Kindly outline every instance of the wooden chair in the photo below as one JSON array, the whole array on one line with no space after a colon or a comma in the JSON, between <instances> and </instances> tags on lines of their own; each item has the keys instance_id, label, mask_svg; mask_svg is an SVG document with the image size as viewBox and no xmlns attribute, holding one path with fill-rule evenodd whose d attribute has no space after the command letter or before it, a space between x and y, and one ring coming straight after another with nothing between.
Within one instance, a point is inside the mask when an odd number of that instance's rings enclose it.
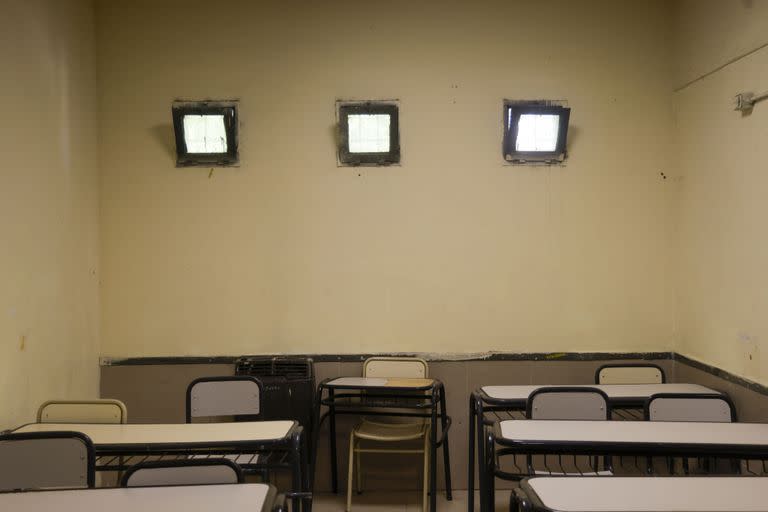
<instances>
[{"instance_id":1,"label":"wooden chair","mask_svg":"<svg viewBox=\"0 0 768 512\"><path fill-rule=\"evenodd\" d=\"M69 423L76 424L80 423L93 424L126 424L128 419L127 409L122 401L114 399L99 399L95 400L53 400L45 402L38 408L37 423ZM102 473L96 473L96 486L103 486ZM121 467L125 461L121 456L119 459ZM118 481L123 472L117 472Z\"/></svg>"},{"instance_id":2,"label":"wooden chair","mask_svg":"<svg viewBox=\"0 0 768 512\"><path fill-rule=\"evenodd\" d=\"M127 424L127 409L123 402L113 399L102 399L98 400L66 401L47 401L38 408L37 423L84 423L107 424Z\"/></svg>"},{"instance_id":3,"label":"wooden chair","mask_svg":"<svg viewBox=\"0 0 768 512\"><path fill-rule=\"evenodd\" d=\"M430 428L429 422L421 418L395 417L373 417L366 417L350 432L350 439L346 511L351 511L353 479L356 465L356 486L358 492L362 492L362 475L361 453L382 453L423 454L423 510L427 510L429 479ZM417 358L385 357L374 357L366 360L363 366L363 377L396 378L428 378L428 366L425 360ZM391 443L399 443L421 440L421 447L401 448L385 446ZM362 448L362 441L372 442L381 447L375 448ZM392 413L397 410L386 409Z\"/></svg>"}]
</instances>

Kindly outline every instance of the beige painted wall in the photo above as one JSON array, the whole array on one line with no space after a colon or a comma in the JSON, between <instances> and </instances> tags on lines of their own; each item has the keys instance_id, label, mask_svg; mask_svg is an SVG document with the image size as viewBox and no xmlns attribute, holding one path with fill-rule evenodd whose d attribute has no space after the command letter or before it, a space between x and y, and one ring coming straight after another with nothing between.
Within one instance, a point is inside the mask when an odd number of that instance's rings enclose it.
<instances>
[{"instance_id":1,"label":"beige painted wall","mask_svg":"<svg viewBox=\"0 0 768 512\"><path fill-rule=\"evenodd\" d=\"M91 2L75 0L17 0L3 2L0 18L0 108L4 121L0 125L1 185L0 190L0 357L0 430L32 420L38 404L48 398L98 397L99 310L98 305L98 191L95 58L94 53L94 12Z\"/></svg>"},{"instance_id":2,"label":"beige painted wall","mask_svg":"<svg viewBox=\"0 0 768 512\"><path fill-rule=\"evenodd\" d=\"M768 0L676 0L675 35L676 72L675 85L680 86L731 61L740 56L768 43Z\"/></svg>"},{"instance_id":3,"label":"beige painted wall","mask_svg":"<svg viewBox=\"0 0 768 512\"><path fill-rule=\"evenodd\" d=\"M738 93L746 91L759 92L768 91L768 46L675 94L679 175L675 180L680 189L677 215L678 227L680 334L678 350L687 355L763 383L768 383L768 273L768 242L766 235L768 176L766 172L766 136L768 132L768 101L757 105L749 117L733 111L730 99ZM768 43L768 0L750 2L683 2L679 11L679 39L690 62L700 65L697 74L707 72L706 66L716 66L742 53L747 41L754 47Z\"/></svg>"},{"instance_id":4,"label":"beige painted wall","mask_svg":"<svg viewBox=\"0 0 768 512\"><path fill-rule=\"evenodd\" d=\"M200 1L109 0L98 5L102 124L102 353L107 356L230 354L267 352L656 350L670 348L675 334L669 222L672 185L659 174L669 172L672 76L670 3L662 1L573 1L388 2L385 7L365 2L226 2L220 10ZM240 98L242 102L242 166L238 169L175 169L169 107L174 98ZM565 168L517 168L503 165L500 152L502 98L566 98L572 107L570 157ZM398 98L401 102L403 165L387 169L336 168L334 148L334 99Z\"/></svg>"}]
</instances>

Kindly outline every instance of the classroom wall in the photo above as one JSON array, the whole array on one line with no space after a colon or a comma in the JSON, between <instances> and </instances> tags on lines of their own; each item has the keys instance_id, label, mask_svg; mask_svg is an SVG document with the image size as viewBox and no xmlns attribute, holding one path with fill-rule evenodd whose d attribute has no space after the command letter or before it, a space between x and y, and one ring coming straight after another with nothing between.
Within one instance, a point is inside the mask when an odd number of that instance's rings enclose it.
<instances>
[{"instance_id":1,"label":"classroom wall","mask_svg":"<svg viewBox=\"0 0 768 512\"><path fill-rule=\"evenodd\" d=\"M764 47L719 70L721 65L758 47L768 45L768 1L757 0L748 2L684 1L677 5L677 49L683 72L677 86L711 71L716 72L675 92L676 128L676 146L675 157L678 174L674 179L679 189L676 218L678 222L676 241L679 275L679 340L676 350L683 354L763 384L768 383L768 320L764 312L768 309L768 275L765 265L768 260L765 220L768 215L766 160L766 135L768 131L768 101L757 105L751 115L743 115L733 110L731 100L738 92L768 92L768 47Z\"/></svg>"},{"instance_id":2,"label":"classroom wall","mask_svg":"<svg viewBox=\"0 0 768 512\"><path fill-rule=\"evenodd\" d=\"M0 18L0 111L4 115L0 128L0 152L2 156L0 196L0 400L0 430L34 420L35 410L43 400L55 398L98 398L99 313L98 300L99 258L96 84L94 46L94 12L92 2L76 0L21 0L3 2Z\"/></svg>"},{"instance_id":3,"label":"classroom wall","mask_svg":"<svg viewBox=\"0 0 768 512\"><path fill-rule=\"evenodd\" d=\"M351 1L229 2L114 0L98 2L102 184L102 354L109 357L259 353L437 352L648 351L670 348L675 336L670 210L674 186L664 177L671 172L672 97L671 4L663 1L395 1L384 4ZM241 166L236 169L175 169L170 107L175 99L241 99ZM511 167L501 161L502 99L566 99L572 108L569 158L565 167ZM390 168L337 168L335 155L334 104L336 99L400 99L403 165Z\"/></svg>"},{"instance_id":4,"label":"classroom wall","mask_svg":"<svg viewBox=\"0 0 768 512\"><path fill-rule=\"evenodd\" d=\"M675 86L679 87L704 74L710 72L766 43L766 34L768 34L768 1L764 0L675 0L674 35L676 61L675 72Z\"/></svg>"}]
</instances>

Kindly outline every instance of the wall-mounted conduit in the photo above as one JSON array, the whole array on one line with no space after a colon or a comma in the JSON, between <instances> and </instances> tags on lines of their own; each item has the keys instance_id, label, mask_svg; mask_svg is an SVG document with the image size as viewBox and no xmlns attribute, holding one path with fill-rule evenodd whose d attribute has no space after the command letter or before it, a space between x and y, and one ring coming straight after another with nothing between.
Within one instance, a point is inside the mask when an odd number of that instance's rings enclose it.
<instances>
[{"instance_id":1,"label":"wall-mounted conduit","mask_svg":"<svg viewBox=\"0 0 768 512\"><path fill-rule=\"evenodd\" d=\"M756 94L749 92L738 93L734 99L734 110L744 113L750 112L753 108L755 104L768 98L768 91L764 92L765 93Z\"/></svg>"}]
</instances>

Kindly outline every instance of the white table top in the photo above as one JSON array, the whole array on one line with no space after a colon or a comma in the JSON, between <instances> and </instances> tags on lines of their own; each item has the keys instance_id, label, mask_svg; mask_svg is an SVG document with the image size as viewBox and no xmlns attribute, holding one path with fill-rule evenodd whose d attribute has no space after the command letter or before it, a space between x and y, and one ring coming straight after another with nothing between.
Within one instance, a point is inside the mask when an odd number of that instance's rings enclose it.
<instances>
[{"instance_id":1,"label":"white table top","mask_svg":"<svg viewBox=\"0 0 768 512\"><path fill-rule=\"evenodd\" d=\"M196 512L218 512L222 510L247 510L255 512L261 511L270 496L270 486L265 484L239 484L174 487L123 488L10 493L0 494L0 510L18 512L102 512L106 509L110 512L168 512L173 511Z\"/></svg>"},{"instance_id":2,"label":"white table top","mask_svg":"<svg viewBox=\"0 0 768 512\"><path fill-rule=\"evenodd\" d=\"M610 399L635 398L647 398L654 394L665 393L698 394L720 394L722 393L703 386L694 384L682 384L666 383L664 384L640 384L618 385L562 385L569 387L583 387L596 388L605 392ZM557 386L558 385L513 385L509 386L485 386L480 389L493 399L516 401L525 401L536 390L541 388Z\"/></svg>"},{"instance_id":3,"label":"white table top","mask_svg":"<svg viewBox=\"0 0 768 512\"><path fill-rule=\"evenodd\" d=\"M540 442L629 443L688 444L768 445L768 424L746 423L663 422L601 421L531 420L506 420L500 422L501 437L507 441L524 442Z\"/></svg>"},{"instance_id":4,"label":"white table top","mask_svg":"<svg viewBox=\"0 0 768 512\"><path fill-rule=\"evenodd\" d=\"M407 388L417 388L419 389L431 387L434 381L432 379L414 378L385 378L363 377L340 377L327 382L324 386L331 387L371 388L384 388L388 387Z\"/></svg>"},{"instance_id":5,"label":"white table top","mask_svg":"<svg viewBox=\"0 0 768 512\"><path fill-rule=\"evenodd\" d=\"M528 484L547 508L564 512L686 512L768 511L768 478L758 477L620 477L605 478L593 477L543 477L528 479Z\"/></svg>"},{"instance_id":6,"label":"white table top","mask_svg":"<svg viewBox=\"0 0 768 512\"><path fill-rule=\"evenodd\" d=\"M294 421L260 421L252 422L174 424L74 424L40 423L25 425L14 431L18 433L27 432L71 431L81 432L87 435L97 448L101 445L114 446L118 445L217 444L224 444L230 442L247 442L276 441L284 439L294 425Z\"/></svg>"}]
</instances>

